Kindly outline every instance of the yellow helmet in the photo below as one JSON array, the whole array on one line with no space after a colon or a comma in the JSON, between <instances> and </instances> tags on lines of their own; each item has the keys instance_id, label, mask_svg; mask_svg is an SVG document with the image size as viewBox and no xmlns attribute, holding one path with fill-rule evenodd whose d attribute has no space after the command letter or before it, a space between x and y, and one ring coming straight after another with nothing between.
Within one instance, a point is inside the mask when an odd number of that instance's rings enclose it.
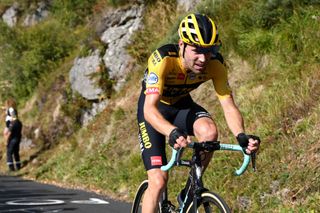
<instances>
[{"instance_id":1,"label":"yellow helmet","mask_svg":"<svg viewBox=\"0 0 320 213\"><path fill-rule=\"evenodd\" d=\"M208 16L196 13L193 13L188 15L181 21L178 32L179 32L179 35L183 42L192 45L196 45L202 47L211 47L215 45L218 41L218 33L217 28L215 24Z\"/></svg>"}]
</instances>

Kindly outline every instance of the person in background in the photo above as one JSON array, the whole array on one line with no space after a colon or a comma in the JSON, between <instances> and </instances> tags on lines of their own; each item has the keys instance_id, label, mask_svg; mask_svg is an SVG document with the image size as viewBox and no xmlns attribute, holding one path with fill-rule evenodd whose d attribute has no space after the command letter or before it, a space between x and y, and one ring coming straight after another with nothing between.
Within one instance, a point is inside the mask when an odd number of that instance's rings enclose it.
<instances>
[{"instance_id":1,"label":"person in background","mask_svg":"<svg viewBox=\"0 0 320 213\"><path fill-rule=\"evenodd\" d=\"M3 133L4 137L7 133L10 125L11 119L10 112L8 111L12 110L10 111L14 110L17 115L16 106L16 102L11 98L7 100L6 99L4 110L5 108L5 127Z\"/></svg>"},{"instance_id":2,"label":"person in background","mask_svg":"<svg viewBox=\"0 0 320 213\"><path fill-rule=\"evenodd\" d=\"M6 131L4 131L4 136L7 142L7 164L10 172L11 171L20 170L21 166L20 157L19 150L20 152L20 143L22 135L22 124L20 120L18 118L17 112L14 108L10 107L8 110L8 116L10 116L10 121ZM15 161L15 165L13 159L13 157Z\"/></svg>"}]
</instances>

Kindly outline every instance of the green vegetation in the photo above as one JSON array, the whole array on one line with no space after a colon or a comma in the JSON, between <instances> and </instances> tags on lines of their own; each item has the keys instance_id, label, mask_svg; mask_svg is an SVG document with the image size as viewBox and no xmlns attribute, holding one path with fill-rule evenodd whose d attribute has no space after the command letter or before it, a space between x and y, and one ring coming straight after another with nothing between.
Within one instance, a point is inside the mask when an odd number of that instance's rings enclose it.
<instances>
[{"instance_id":1,"label":"green vegetation","mask_svg":"<svg viewBox=\"0 0 320 213\"><path fill-rule=\"evenodd\" d=\"M162 39L165 37L169 37L173 36L177 39L170 39L171 42L176 42L178 37L177 38L176 29L178 28L173 28L172 25L178 26L179 21L177 17L179 15L171 11L174 11L176 7L176 4L174 0L167 0L165 1L155 1L157 2L150 1L149 6L146 10L144 14L144 29L136 33L133 39L132 46L131 44L128 48L129 53L140 63L143 64L148 60L149 54L169 39ZM161 30L158 30L159 26L161 26ZM150 44L147 47L146 44Z\"/></svg>"},{"instance_id":2,"label":"green vegetation","mask_svg":"<svg viewBox=\"0 0 320 213\"><path fill-rule=\"evenodd\" d=\"M97 2L97 0L86 0L88 1L78 0L69 1L61 0L54 0L52 4L52 12L54 17L58 20L64 25L71 27L74 27L81 24L85 24L87 20L86 21L86 17L90 17L90 16L94 11L93 12L93 7Z\"/></svg>"},{"instance_id":3,"label":"green vegetation","mask_svg":"<svg viewBox=\"0 0 320 213\"><path fill-rule=\"evenodd\" d=\"M235 212L319 212L320 193L320 156L320 115L320 42L320 2L316 0L309 1L289 0L284 1L268 0L222 0L216 1L204 0L196 10L210 15L217 23L223 45L221 50L230 72L230 83L236 100L244 116L247 132L261 136L263 143L257 160L258 172L247 171L241 178L232 176L233 169L240 164L241 157L232 153L216 153L211 165L206 172L204 181L208 187L223 196ZM132 73L122 91L111 98L107 109L103 112L88 126L80 129L69 138L64 138L52 149L42 153L38 158L38 162L23 169L29 176L41 180L54 180L67 185L81 186L130 201L138 185L146 176L140 157L139 146L137 138L136 103L140 90L140 81L143 75L142 71ZM1 52L2 65L0 74L5 76L2 70L15 70L23 77L22 73L31 70L28 74L33 80L24 80L26 94L30 95L37 86L36 82L43 77L42 72L50 75L62 64L69 62L79 44L69 37L79 36L76 31L87 32L84 19L77 20L80 16L71 15L61 26L63 30L58 30L57 19L62 20L68 8L57 4L53 21L49 20L34 28L26 29L11 29L1 24L0 44L7 42L5 57ZM167 42L175 42L177 38L176 32L180 17L184 15L176 13L175 1L150 1L144 15L145 28L137 33L132 45L127 49L144 68L148 56L157 46ZM221 142L234 143L234 138L228 129L217 100L207 98L214 93L210 84L206 84L191 95L212 113L218 126ZM185 181L187 170L183 168L171 170L170 191L173 200ZM76 110L87 105L79 100L75 104L72 96L67 92L68 104L64 107L65 113L72 117L80 111ZM97 14L91 8L103 8L101 1L83 1L78 9L86 6L89 19ZM47 52L46 45L52 45L56 48ZM45 29L57 29L56 32L47 33ZM48 44L38 42L48 39ZM57 33L54 37L50 37L51 33ZM66 29L68 25L76 28ZM11 42L9 38L18 39ZM45 35L38 35L41 31ZM56 1L59 4L65 1Z\"/></svg>"},{"instance_id":4,"label":"green vegetation","mask_svg":"<svg viewBox=\"0 0 320 213\"><path fill-rule=\"evenodd\" d=\"M25 30L23 29L10 29L2 23L0 27L2 32L6 32L1 34L1 40L6 42L5 46L3 41L2 43L4 51L3 50L0 57L4 59L1 64L1 79L5 79L9 81L11 85L10 92L8 95L8 89L2 92L2 96L13 95L20 101L23 101L31 95L37 86L40 79L56 69L60 61L64 58L69 55L71 50L75 48L74 37L71 30L65 27L61 27L59 23L53 20L44 23L39 26Z\"/></svg>"},{"instance_id":5,"label":"green vegetation","mask_svg":"<svg viewBox=\"0 0 320 213\"><path fill-rule=\"evenodd\" d=\"M58 0L51 3L50 8L51 16L44 21L32 27L21 27L19 24L13 28L8 27L5 23L0 22L0 46L1 50L0 55L0 68L1 87L0 94L2 102L8 97L14 97L22 104L31 97L40 82L48 75L56 71L66 58L74 54L75 51L81 50L82 55L88 54L93 48L102 49L101 45L94 40L89 43L85 43L86 39L90 38L94 33L84 26L90 22L93 12L99 12L99 8L94 7L98 1L96 0L85 1L81 0L71 1ZM31 8L36 8L37 0L29 1L18 1L20 13L26 13ZM13 1L8 1L0 4L0 8L5 8L13 4ZM108 6L108 2L104 2L104 6ZM102 7L103 1L100 3Z\"/></svg>"}]
</instances>

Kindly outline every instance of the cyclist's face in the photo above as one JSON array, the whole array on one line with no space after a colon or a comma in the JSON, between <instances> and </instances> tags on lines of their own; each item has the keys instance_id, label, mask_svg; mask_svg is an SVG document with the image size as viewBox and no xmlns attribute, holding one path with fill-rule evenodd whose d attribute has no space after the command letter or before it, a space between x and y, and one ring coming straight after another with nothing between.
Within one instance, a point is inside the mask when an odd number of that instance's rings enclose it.
<instances>
[{"instance_id":1,"label":"cyclist's face","mask_svg":"<svg viewBox=\"0 0 320 213\"><path fill-rule=\"evenodd\" d=\"M212 49L210 48L204 48L188 45L186 45L183 61L183 64L185 68L192 71L192 72L199 73L203 72L206 68L208 63L209 62L212 55ZM180 50L183 51L183 42L180 46Z\"/></svg>"}]
</instances>

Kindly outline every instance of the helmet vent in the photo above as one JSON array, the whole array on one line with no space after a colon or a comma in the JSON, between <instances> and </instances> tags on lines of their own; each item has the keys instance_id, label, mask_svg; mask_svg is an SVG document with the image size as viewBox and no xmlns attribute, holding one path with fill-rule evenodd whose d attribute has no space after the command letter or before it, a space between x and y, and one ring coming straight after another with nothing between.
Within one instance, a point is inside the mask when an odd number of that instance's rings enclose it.
<instances>
[{"instance_id":1,"label":"helmet vent","mask_svg":"<svg viewBox=\"0 0 320 213\"><path fill-rule=\"evenodd\" d=\"M186 32L184 31L182 32L184 37L187 38L188 36Z\"/></svg>"},{"instance_id":2,"label":"helmet vent","mask_svg":"<svg viewBox=\"0 0 320 213\"><path fill-rule=\"evenodd\" d=\"M196 34L192 34L193 40L197 41L198 43L199 41L198 36Z\"/></svg>"}]
</instances>

